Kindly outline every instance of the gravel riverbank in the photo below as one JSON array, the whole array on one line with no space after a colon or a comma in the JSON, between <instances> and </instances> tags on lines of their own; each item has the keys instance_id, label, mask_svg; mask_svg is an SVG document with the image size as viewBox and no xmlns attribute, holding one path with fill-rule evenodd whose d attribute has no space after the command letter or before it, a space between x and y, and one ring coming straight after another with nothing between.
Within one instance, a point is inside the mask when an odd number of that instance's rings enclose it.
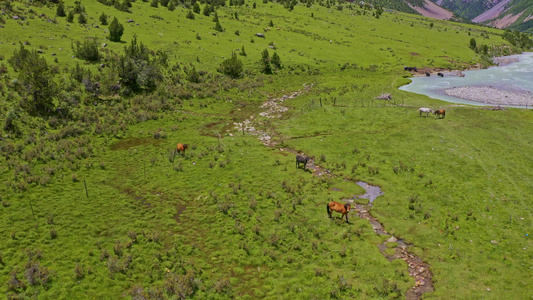
<instances>
[{"instance_id":1,"label":"gravel riverbank","mask_svg":"<svg viewBox=\"0 0 533 300\"><path fill-rule=\"evenodd\" d=\"M467 86L463 87L456 87L442 90L441 93L466 100L493 105L516 106L533 106L533 93L526 91L520 91L506 90L493 87Z\"/></svg>"}]
</instances>

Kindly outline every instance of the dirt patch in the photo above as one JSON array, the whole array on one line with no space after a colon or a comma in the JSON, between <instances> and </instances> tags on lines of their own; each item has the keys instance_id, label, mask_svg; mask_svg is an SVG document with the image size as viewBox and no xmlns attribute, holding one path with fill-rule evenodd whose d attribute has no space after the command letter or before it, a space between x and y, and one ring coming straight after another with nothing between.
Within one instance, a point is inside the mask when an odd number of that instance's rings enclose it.
<instances>
[{"instance_id":1,"label":"dirt patch","mask_svg":"<svg viewBox=\"0 0 533 300\"><path fill-rule=\"evenodd\" d=\"M158 146L165 140L161 139L155 139L151 137L130 137L132 138L123 139L111 145L110 148L112 150L127 150L133 147L153 145L157 147Z\"/></svg>"},{"instance_id":2,"label":"dirt patch","mask_svg":"<svg viewBox=\"0 0 533 300\"><path fill-rule=\"evenodd\" d=\"M180 205L176 206L176 212L177 212L174 216L175 221L179 224L180 224L180 218L181 214L185 211L186 207L187 206L183 206Z\"/></svg>"}]
</instances>

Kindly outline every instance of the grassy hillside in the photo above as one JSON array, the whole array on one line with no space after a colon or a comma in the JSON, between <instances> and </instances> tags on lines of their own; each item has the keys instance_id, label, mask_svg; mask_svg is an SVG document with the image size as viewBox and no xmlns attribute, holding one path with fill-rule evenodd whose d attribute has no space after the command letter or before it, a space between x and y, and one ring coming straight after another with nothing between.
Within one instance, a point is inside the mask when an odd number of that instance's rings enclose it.
<instances>
[{"instance_id":1,"label":"grassy hillside","mask_svg":"<svg viewBox=\"0 0 533 300\"><path fill-rule=\"evenodd\" d=\"M379 185L385 193L376 200L371 212L389 232L410 243L409 252L430 264L435 291L422 295L426 298L531 298L531 199L531 112L515 109L496 111L454 105L397 90L411 76L402 66L462 69L485 63L490 54L511 53L501 31L433 20L401 13L379 11L346 3L247 2L242 5L217 6L216 13L223 31L215 30L214 13L194 13L194 20L186 17L195 4L176 2L175 9L137 0L126 13L96 1L64 1L66 14L77 9L86 14L87 24L80 24L78 12L69 23L66 17L56 17L56 3L4 2L0 40L1 102L0 176L5 184L0 186L0 293L11 299L39 298L48 299L115 298L152 299L354 298L359 299L404 298L416 284L404 260L388 260L377 247L389 238L375 234L369 222L350 213L350 223L327 216L325 206L330 200L341 201L364 193L357 180ZM295 166L295 155L284 148L305 152L332 175L318 176ZM82 61L72 48L95 40L100 58L93 62ZM124 25L121 43L108 40L110 26L99 24L102 13ZM289 109L278 118L265 117L264 101L281 98ZM234 52L244 68L234 79L218 71L222 65ZM449 112L443 120L417 116L418 106L446 107ZM280 55L281 68L270 65L274 74L265 74L264 53ZM471 37L490 50L481 56L469 48ZM267 148L254 132L268 134L276 145ZM175 143L187 143L190 147L183 155L174 153ZM392 101L373 99L383 93L391 93ZM23 48L31 52L16 63ZM37 98L48 106L44 109L34 105ZM390 242L383 253L389 254L396 243ZM241 130L246 119L254 129Z\"/></svg>"}]
</instances>

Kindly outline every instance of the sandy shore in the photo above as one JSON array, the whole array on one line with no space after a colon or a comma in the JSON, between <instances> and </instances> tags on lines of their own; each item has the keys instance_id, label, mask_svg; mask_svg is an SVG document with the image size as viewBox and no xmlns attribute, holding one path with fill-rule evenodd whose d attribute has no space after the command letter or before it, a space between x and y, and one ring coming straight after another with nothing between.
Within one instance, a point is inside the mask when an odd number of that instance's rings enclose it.
<instances>
[{"instance_id":1,"label":"sandy shore","mask_svg":"<svg viewBox=\"0 0 533 300\"><path fill-rule=\"evenodd\" d=\"M493 105L516 106L533 106L533 93L526 91L521 91L505 90L492 87L468 86L470 87L457 87L441 90L444 94L466 100Z\"/></svg>"}]
</instances>

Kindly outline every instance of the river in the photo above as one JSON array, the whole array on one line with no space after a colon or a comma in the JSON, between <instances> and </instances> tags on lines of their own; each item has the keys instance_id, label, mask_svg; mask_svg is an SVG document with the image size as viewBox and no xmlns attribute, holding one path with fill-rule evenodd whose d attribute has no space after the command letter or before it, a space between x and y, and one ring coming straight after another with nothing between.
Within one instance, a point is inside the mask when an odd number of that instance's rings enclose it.
<instances>
[{"instance_id":1,"label":"river","mask_svg":"<svg viewBox=\"0 0 533 300\"><path fill-rule=\"evenodd\" d=\"M533 106L533 52L529 52L517 55L495 58L495 62L500 65L478 70L463 71L464 77L457 76L457 72L443 72L444 77L433 76L427 77L415 77L411 78L412 82L399 88L401 90L426 95L432 98L438 99L454 103L474 105L496 105L518 107L529 107Z\"/></svg>"}]
</instances>

